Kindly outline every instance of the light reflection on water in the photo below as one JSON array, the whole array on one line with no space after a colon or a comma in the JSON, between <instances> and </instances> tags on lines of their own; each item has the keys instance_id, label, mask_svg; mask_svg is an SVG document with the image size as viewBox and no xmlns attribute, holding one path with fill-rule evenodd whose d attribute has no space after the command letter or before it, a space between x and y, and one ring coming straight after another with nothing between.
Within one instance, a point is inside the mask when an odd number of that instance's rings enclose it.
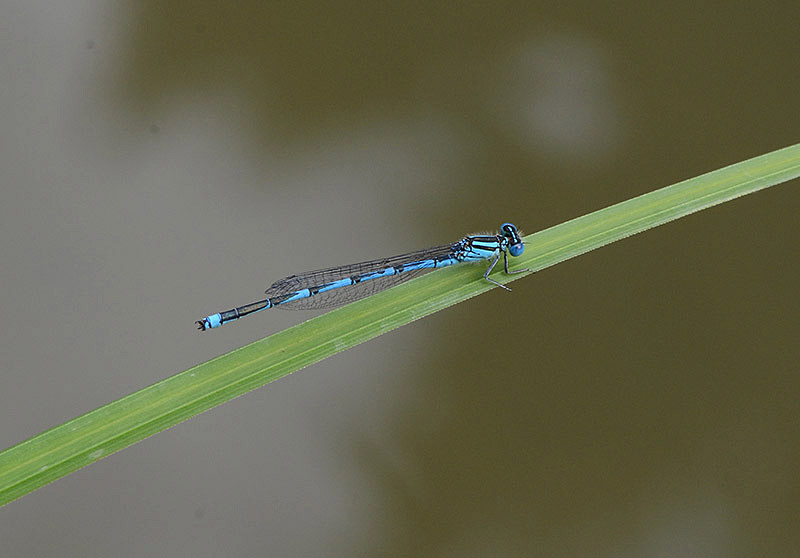
<instances>
[{"instance_id":1,"label":"light reflection on water","mask_svg":"<svg viewBox=\"0 0 800 558\"><path fill-rule=\"evenodd\" d=\"M196 335L191 322L200 314L248 298L289 273L410 250L514 221L530 232L635 195L795 141L796 74L775 76L768 61L797 59L795 28L732 10L700 33L683 24L702 16L696 6L677 4L655 22L650 12L628 11L624 20L588 3L572 17L555 8L508 5L504 10L445 2L418 12L366 4L351 7L134 3L125 7L73 1L56 5L0 8L10 27L0 114L7 131L0 159L4 172L2 306L9 317L0 344L4 365L0 428L6 447L52 425L303 318L279 311L211 336ZM0 525L0 536L16 556L54 543L67 553L89 539L123 554L161 554L166 546L191 554L347 555L729 555L739 549L796 549L794 480L797 383L795 264L780 247L798 240L789 185L647 233L516 283L514 293L491 293L356 348L172 429L20 500ZM25 509L41 527L32 541Z\"/></svg>"}]
</instances>

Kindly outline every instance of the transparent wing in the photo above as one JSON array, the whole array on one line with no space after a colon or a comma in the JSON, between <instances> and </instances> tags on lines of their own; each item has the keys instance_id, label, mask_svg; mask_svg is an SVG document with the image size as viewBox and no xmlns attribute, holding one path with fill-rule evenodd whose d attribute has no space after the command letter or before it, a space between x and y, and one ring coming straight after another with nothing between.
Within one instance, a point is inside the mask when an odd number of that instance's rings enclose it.
<instances>
[{"instance_id":1,"label":"transparent wing","mask_svg":"<svg viewBox=\"0 0 800 558\"><path fill-rule=\"evenodd\" d=\"M388 268L448 255L452 253L454 244L448 244L396 256L308 272L287 277L274 283L266 292L267 297L271 298L295 292L303 289L318 287L338 280L375 272ZM369 280L319 293L310 297L278 305L276 308L296 310L303 309L322 309L336 307L371 295L428 272L431 267L403 272L395 275Z\"/></svg>"}]
</instances>

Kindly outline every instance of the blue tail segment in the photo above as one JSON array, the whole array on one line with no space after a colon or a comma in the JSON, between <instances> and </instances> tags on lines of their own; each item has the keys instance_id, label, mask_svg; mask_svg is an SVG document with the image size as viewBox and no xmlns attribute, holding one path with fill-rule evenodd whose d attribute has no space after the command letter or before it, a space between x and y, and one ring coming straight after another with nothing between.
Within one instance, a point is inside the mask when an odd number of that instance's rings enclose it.
<instances>
[{"instance_id":1,"label":"blue tail segment","mask_svg":"<svg viewBox=\"0 0 800 558\"><path fill-rule=\"evenodd\" d=\"M474 235L466 236L457 242L392 257L324 269L291 276L276 282L266 291L267 298L250 304L208 316L196 322L200 330L212 329L258 311L276 307L288 309L319 309L336 307L374 294L431 270L465 262L490 261L484 279L507 290L511 289L488 277L502 255L506 275L531 271L527 269L508 271L508 256L517 257L524 253L524 244L516 227L510 223L504 223L496 235Z\"/></svg>"}]
</instances>

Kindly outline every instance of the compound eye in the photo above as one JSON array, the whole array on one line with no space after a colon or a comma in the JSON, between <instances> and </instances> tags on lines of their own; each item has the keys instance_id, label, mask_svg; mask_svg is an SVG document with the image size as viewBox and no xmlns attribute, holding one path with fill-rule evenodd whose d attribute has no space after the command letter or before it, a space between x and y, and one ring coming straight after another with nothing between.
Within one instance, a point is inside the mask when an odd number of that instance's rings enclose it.
<instances>
[{"instance_id":1,"label":"compound eye","mask_svg":"<svg viewBox=\"0 0 800 558\"><path fill-rule=\"evenodd\" d=\"M512 235L516 233L517 229L514 224L508 223L504 223L501 227L501 231L507 234L508 235Z\"/></svg>"},{"instance_id":2,"label":"compound eye","mask_svg":"<svg viewBox=\"0 0 800 558\"><path fill-rule=\"evenodd\" d=\"M510 254L515 257L520 256L524 251L524 243L520 242L509 246L508 250Z\"/></svg>"}]
</instances>

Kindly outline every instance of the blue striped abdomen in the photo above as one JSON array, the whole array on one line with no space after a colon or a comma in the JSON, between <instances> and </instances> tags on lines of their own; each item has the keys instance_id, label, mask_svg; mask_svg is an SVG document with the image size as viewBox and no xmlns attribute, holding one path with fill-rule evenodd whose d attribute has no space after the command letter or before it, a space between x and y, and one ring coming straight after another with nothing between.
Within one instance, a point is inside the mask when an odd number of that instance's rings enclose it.
<instances>
[{"instance_id":1,"label":"blue striped abdomen","mask_svg":"<svg viewBox=\"0 0 800 558\"><path fill-rule=\"evenodd\" d=\"M524 252L524 244L516 227L510 223L504 223L497 235L477 235L467 236L453 244L438 246L392 257L324 269L291 276L276 282L267 290L265 299L209 316L196 322L201 330L216 328L225 323L255 312L274 307L283 307L289 309L332 308L373 294L412 278L431 269L450 266L462 262L492 261L484 274L484 279L502 288L508 288L488 276L502 254L505 274L510 274L531 271L525 270L508 271L508 255L519 256Z\"/></svg>"}]
</instances>

